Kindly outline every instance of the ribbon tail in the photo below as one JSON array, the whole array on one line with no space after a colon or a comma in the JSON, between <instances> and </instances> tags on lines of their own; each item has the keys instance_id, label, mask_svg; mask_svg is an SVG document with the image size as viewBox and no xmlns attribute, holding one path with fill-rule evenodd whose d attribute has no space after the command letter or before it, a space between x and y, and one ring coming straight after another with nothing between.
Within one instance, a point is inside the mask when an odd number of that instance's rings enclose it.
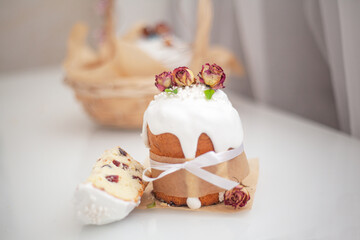
<instances>
[{"instance_id":1,"label":"ribbon tail","mask_svg":"<svg viewBox=\"0 0 360 240\"><path fill-rule=\"evenodd\" d=\"M224 178L209 172L203 169L199 168L197 168L185 167L187 171L188 171L200 178L214 185L223 189L230 190L237 186L240 183L230 180Z\"/></svg>"}]
</instances>

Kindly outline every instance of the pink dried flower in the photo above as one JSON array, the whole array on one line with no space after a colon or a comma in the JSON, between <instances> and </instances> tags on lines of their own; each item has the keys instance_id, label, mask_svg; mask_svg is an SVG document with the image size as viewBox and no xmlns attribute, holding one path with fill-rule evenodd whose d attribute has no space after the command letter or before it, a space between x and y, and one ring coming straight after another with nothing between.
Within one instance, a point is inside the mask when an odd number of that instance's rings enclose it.
<instances>
[{"instance_id":1,"label":"pink dried flower","mask_svg":"<svg viewBox=\"0 0 360 240\"><path fill-rule=\"evenodd\" d=\"M142 31L142 32L144 36L144 37L148 37L152 36L156 34L155 30L151 27L149 26L145 26Z\"/></svg>"},{"instance_id":2,"label":"pink dried flower","mask_svg":"<svg viewBox=\"0 0 360 240\"><path fill-rule=\"evenodd\" d=\"M215 64L209 65L211 64L207 63L206 64L202 66L202 70L201 71L198 75L200 83L206 84L208 86L213 89L219 89L224 88L223 84L226 78L226 76L222 68L219 66Z\"/></svg>"},{"instance_id":3,"label":"pink dried flower","mask_svg":"<svg viewBox=\"0 0 360 240\"><path fill-rule=\"evenodd\" d=\"M174 70L172 74L173 76L173 81L174 85L182 87L183 86L190 86L190 85L195 83L195 78L193 73L189 68L185 67L179 67L175 69Z\"/></svg>"},{"instance_id":4,"label":"pink dried flower","mask_svg":"<svg viewBox=\"0 0 360 240\"><path fill-rule=\"evenodd\" d=\"M172 85L173 80L172 79L172 73L170 72L164 72L160 74L155 76L155 85L160 91L164 91L166 89L171 87Z\"/></svg>"},{"instance_id":5,"label":"pink dried flower","mask_svg":"<svg viewBox=\"0 0 360 240\"><path fill-rule=\"evenodd\" d=\"M231 190L225 192L224 197L224 204L233 206L235 209L240 208L245 206L250 199L250 195L246 188L241 185L239 185L237 186Z\"/></svg>"},{"instance_id":6,"label":"pink dried flower","mask_svg":"<svg viewBox=\"0 0 360 240\"><path fill-rule=\"evenodd\" d=\"M171 31L170 27L165 23L161 22L159 23L155 26L155 32L159 35L165 35L170 33Z\"/></svg>"}]
</instances>

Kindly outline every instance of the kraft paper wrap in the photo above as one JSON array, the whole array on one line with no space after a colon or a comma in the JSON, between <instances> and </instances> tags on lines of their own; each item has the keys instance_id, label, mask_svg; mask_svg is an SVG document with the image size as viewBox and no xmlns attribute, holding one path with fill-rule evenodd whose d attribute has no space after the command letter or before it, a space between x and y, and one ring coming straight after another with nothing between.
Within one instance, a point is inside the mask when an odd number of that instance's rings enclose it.
<instances>
[{"instance_id":1,"label":"kraft paper wrap","mask_svg":"<svg viewBox=\"0 0 360 240\"><path fill-rule=\"evenodd\" d=\"M259 160L256 158L248 159L249 173L246 178L241 181L241 184L246 187L250 195L250 199L244 207L238 209L234 209L234 208L230 206L226 206L223 202L215 205L207 206L202 207L198 209L191 209L185 206L179 207L170 206L167 204L155 199L152 193L153 189L153 184L149 183L141 199L141 202L137 209L145 209L149 210L166 208L171 209L177 210L196 211L218 212L221 213L232 213L240 211L247 210L251 209L254 201L255 195L259 174ZM155 201L155 206L150 208L146 207L150 204L154 203Z\"/></svg>"},{"instance_id":2,"label":"kraft paper wrap","mask_svg":"<svg viewBox=\"0 0 360 240\"><path fill-rule=\"evenodd\" d=\"M225 190L205 181L189 172L184 169L181 169L153 182L153 187L155 192L160 192L170 196L181 197L200 197L215 193L221 192ZM206 167L204 169L221 177L236 181L242 181L249 173L249 167L245 152L235 158L223 163L217 165ZM187 161L191 161L193 159L176 158L160 156L150 152L150 159L163 163L183 163ZM152 177L157 177L162 171L160 170L152 169Z\"/></svg>"}]
</instances>

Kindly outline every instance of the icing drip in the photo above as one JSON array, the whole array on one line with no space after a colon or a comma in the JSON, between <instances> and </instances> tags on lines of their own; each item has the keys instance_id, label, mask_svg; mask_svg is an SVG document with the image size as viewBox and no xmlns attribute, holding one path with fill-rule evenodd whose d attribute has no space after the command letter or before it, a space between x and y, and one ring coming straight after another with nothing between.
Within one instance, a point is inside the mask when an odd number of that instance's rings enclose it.
<instances>
[{"instance_id":1,"label":"icing drip","mask_svg":"<svg viewBox=\"0 0 360 240\"><path fill-rule=\"evenodd\" d=\"M219 201L220 203L224 201L224 196L225 192L223 191L224 192L219 192Z\"/></svg>"},{"instance_id":2,"label":"icing drip","mask_svg":"<svg viewBox=\"0 0 360 240\"><path fill-rule=\"evenodd\" d=\"M203 85L196 85L189 87L179 88L177 94L163 92L155 96L155 98L149 105L144 114L142 136L146 146L148 146L147 125L152 133L156 135L164 133L171 133L178 137L184 154L185 158L195 158L198 139L202 133L206 133L211 139L216 152L220 152L239 147L243 141L243 131L241 121L237 111L233 107L228 99L226 94L221 90L216 91L210 100L205 99L204 90L208 89Z\"/></svg>"},{"instance_id":3,"label":"icing drip","mask_svg":"<svg viewBox=\"0 0 360 240\"><path fill-rule=\"evenodd\" d=\"M194 209L199 209L201 206L201 200L200 202L199 198L187 198L187 201L186 201L189 208Z\"/></svg>"}]
</instances>

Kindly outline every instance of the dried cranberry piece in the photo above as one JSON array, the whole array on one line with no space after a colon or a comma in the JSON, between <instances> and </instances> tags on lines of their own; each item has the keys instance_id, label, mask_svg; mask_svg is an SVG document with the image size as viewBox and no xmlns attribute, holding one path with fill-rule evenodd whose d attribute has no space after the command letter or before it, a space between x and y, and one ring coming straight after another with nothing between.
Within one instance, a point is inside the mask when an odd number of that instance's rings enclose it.
<instances>
[{"instance_id":1,"label":"dried cranberry piece","mask_svg":"<svg viewBox=\"0 0 360 240\"><path fill-rule=\"evenodd\" d=\"M117 175L109 175L105 177L109 182L113 182L117 183L119 180L119 176Z\"/></svg>"},{"instance_id":2,"label":"dried cranberry piece","mask_svg":"<svg viewBox=\"0 0 360 240\"><path fill-rule=\"evenodd\" d=\"M137 180L142 181L142 178L141 178L137 176L133 175L132 178L135 179L139 179Z\"/></svg>"},{"instance_id":3,"label":"dried cranberry piece","mask_svg":"<svg viewBox=\"0 0 360 240\"><path fill-rule=\"evenodd\" d=\"M119 167L120 163L119 161L113 160L112 162L115 166Z\"/></svg>"},{"instance_id":4,"label":"dried cranberry piece","mask_svg":"<svg viewBox=\"0 0 360 240\"><path fill-rule=\"evenodd\" d=\"M119 147L120 148L118 148L121 155L126 156L127 154L127 152L123 150L123 149Z\"/></svg>"},{"instance_id":5,"label":"dried cranberry piece","mask_svg":"<svg viewBox=\"0 0 360 240\"><path fill-rule=\"evenodd\" d=\"M128 165L124 163L122 163L122 168L125 170L129 168L129 165Z\"/></svg>"}]
</instances>

